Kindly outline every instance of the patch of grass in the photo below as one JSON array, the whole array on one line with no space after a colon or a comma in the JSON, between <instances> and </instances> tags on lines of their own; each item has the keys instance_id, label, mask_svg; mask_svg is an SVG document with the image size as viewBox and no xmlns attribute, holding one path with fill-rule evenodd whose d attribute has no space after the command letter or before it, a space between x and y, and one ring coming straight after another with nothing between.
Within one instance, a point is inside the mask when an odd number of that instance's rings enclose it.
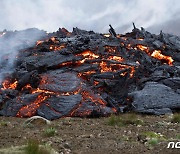
<instances>
[{"instance_id":1,"label":"patch of grass","mask_svg":"<svg viewBox=\"0 0 180 154\"><path fill-rule=\"evenodd\" d=\"M57 131L55 128L51 127L44 130L44 135L47 137L51 137L55 135Z\"/></svg>"},{"instance_id":2,"label":"patch of grass","mask_svg":"<svg viewBox=\"0 0 180 154\"><path fill-rule=\"evenodd\" d=\"M174 123L180 123L180 113L175 113L172 118L171 122Z\"/></svg>"},{"instance_id":3,"label":"patch of grass","mask_svg":"<svg viewBox=\"0 0 180 154\"><path fill-rule=\"evenodd\" d=\"M150 147L152 147L156 145L161 141L162 141L166 140L165 136L162 135L162 134L150 131L146 132L144 132L141 134L140 135L142 139L144 139L146 144Z\"/></svg>"},{"instance_id":4,"label":"patch of grass","mask_svg":"<svg viewBox=\"0 0 180 154\"><path fill-rule=\"evenodd\" d=\"M144 122L142 120L138 118L136 114L123 114L125 115L121 115L115 116L117 115L111 115L108 119L107 124L111 126L118 126L122 127L120 126L135 125L143 125Z\"/></svg>"},{"instance_id":5,"label":"patch of grass","mask_svg":"<svg viewBox=\"0 0 180 154\"><path fill-rule=\"evenodd\" d=\"M147 144L150 146L154 146L158 144L159 142L160 141L156 138L152 138L148 140Z\"/></svg>"},{"instance_id":6,"label":"patch of grass","mask_svg":"<svg viewBox=\"0 0 180 154\"><path fill-rule=\"evenodd\" d=\"M176 139L180 140L180 134L177 134L176 137Z\"/></svg>"},{"instance_id":7,"label":"patch of grass","mask_svg":"<svg viewBox=\"0 0 180 154\"><path fill-rule=\"evenodd\" d=\"M49 149L47 149L40 147L39 141L32 139L28 140L28 141L27 145L24 150L25 152L25 154L50 154L50 153Z\"/></svg>"},{"instance_id":8,"label":"patch of grass","mask_svg":"<svg viewBox=\"0 0 180 154\"><path fill-rule=\"evenodd\" d=\"M155 132L150 131L142 133L144 135L149 138L153 138L164 139L163 135L157 133Z\"/></svg>"},{"instance_id":9,"label":"patch of grass","mask_svg":"<svg viewBox=\"0 0 180 154\"><path fill-rule=\"evenodd\" d=\"M29 140L28 139L27 147L25 149L25 153L28 154L33 154L37 153L38 154L39 150L39 142L36 140L31 140L33 139Z\"/></svg>"},{"instance_id":10,"label":"patch of grass","mask_svg":"<svg viewBox=\"0 0 180 154\"><path fill-rule=\"evenodd\" d=\"M0 121L0 126L3 126L4 127L8 126L8 122L4 121Z\"/></svg>"}]
</instances>

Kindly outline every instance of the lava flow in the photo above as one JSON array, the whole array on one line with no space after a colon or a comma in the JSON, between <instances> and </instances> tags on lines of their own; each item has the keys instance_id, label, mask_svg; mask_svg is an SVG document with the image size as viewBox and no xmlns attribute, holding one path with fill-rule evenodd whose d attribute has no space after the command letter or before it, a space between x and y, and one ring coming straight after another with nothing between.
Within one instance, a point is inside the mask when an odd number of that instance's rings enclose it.
<instances>
[{"instance_id":1,"label":"lava flow","mask_svg":"<svg viewBox=\"0 0 180 154\"><path fill-rule=\"evenodd\" d=\"M123 109L132 109L131 104L134 98L130 99L129 93L142 88L145 81L151 81L154 79L153 71L160 70L154 74L170 74L168 71L176 61L173 55L169 49L169 43L168 45L158 36L153 38L149 33L146 36L144 31L135 29L132 33L128 33L123 35L113 33L109 34L100 34L84 31L74 27L73 32L69 32L64 28L60 28L56 33L46 34L43 40L38 40L34 47L19 51L15 62L15 70L12 76L3 80L1 88L2 104L0 110L0 115L8 116L27 117L38 115L51 120L68 116L78 116L82 117L94 115L100 115L104 116L119 112ZM163 76L157 79L163 80L168 78ZM163 81L168 84L171 82ZM1 37L5 34L0 34ZM158 41L154 41L158 38ZM161 71L163 67L163 73Z\"/></svg>"},{"instance_id":2,"label":"lava flow","mask_svg":"<svg viewBox=\"0 0 180 154\"><path fill-rule=\"evenodd\" d=\"M157 59L163 61L169 65L172 65L174 60L173 61L172 57L168 56L162 54L160 50L154 50L151 54L148 47L141 45L137 45L137 48L141 50L141 51L145 51L148 55L152 56L152 57Z\"/></svg>"},{"instance_id":3,"label":"lava flow","mask_svg":"<svg viewBox=\"0 0 180 154\"><path fill-rule=\"evenodd\" d=\"M16 89L18 82L19 81L15 81L11 83L8 79L5 79L2 84L3 88L1 88L1 90L10 89Z\"/></svg>"}]
</instances>

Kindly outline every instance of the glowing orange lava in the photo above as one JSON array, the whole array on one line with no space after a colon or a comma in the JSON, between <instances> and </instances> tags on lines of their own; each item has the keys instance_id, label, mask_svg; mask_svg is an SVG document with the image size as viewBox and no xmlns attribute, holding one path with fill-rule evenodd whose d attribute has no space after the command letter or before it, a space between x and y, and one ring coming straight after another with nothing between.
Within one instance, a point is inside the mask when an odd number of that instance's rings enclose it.
<instances>
[{"instance_id":1,"label":"glowing orange lava","mask_svg":"<svg viewBox=\"0 0 180 154\"><path fill-rule=\"evenodd\" d=\"M114 60L119 62L123 62L125 60L121 57L117 56L109 56L108 60Z\"/></svg>"},{"instance_id":2,"label":"glowing orange lava","mask_svg":"<svg viewBox=\"0 0 180 154\"><path fill-rule=\"evenodd\" d=\"M157 59L167 61L168 64L171 65L172 65L174 60L171 58L173 57L162 55L160 50L154 50L152 54L150 55L153 57Z\"/></svg>"},{"instance_id":3,"label":"glowing orange lava","mask_svg":"<svg viewBox=\"0 0 180 154\"><path fill-rule=\"evenodd\" d=\"M42 94L39 94L35 101L30 104L25 106L20 109L16 116L19 117L30 117L36 114L37 109L39 108L41 103L49 97L50 96L44 96L43 92Z\"/></svg>"},{"instance_id":4,"label":"glowing orange lava","mask_svg":"<svg viewBox=\"0 0 180 154\"><path fill-rule=\"evenodd\" d=\"M84 51L81 53L76 55L78 56L82 56L81 55L84 57L88 57L88 59L94 59L99 58L99 55L94 54L93 52L89 50L86 50Z\"/></svg>"},{"instance_id":5,"label":"glowing orange lava","mask_svg":"<svg viewBox=\"0 0 180 154\"><path fill-rule=\"evenodd\" d=\"M36 46L37 46L43 43L44 41L39 40L36 42Z\"/></svg>"},{"instance_id":6,"label":"glowing orange lava","mask_svg":"<svg viewBox=\"0 0 180 154\"><path fill-rule=\"evenodd\" d=\"M19 81L15 81L12 83L10 83L10 81L6 79L5 79L2 84L3 86L3 88L1 88L2 90L9 89L16 89L18 82Z\"/></svg>"},{"instance_id":7,"label":"glowing orange lava","mask_svg":"<svg viewBox=\"0 0 180 154\"><path fill-rule=\"evenodd\" d=\"M153 57L154 58L155 58L159 60L164 60L167 64L172 65L174 60L173 61L172 57L163 55L160 50L155 50L151 53L150 54L149 47L141 45L137 45L138 49L142 50L140 51L145 51L148 55Z\"/></svg>"}]
</instances>

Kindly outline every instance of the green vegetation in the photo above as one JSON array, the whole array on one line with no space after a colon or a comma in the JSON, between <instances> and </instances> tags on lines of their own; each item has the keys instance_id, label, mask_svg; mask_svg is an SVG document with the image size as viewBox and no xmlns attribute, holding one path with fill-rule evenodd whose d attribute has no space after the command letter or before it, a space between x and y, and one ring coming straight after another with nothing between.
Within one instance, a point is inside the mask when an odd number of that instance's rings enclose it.
<instances>
[{"instance_id":1,"label":"green vegetation","mask_svg":"<svg viewBox=\"0 0 180 154\"><path fill-rule=\"evenodd\" d=\"M51 127L49 128L48 128L44 130L44 135L47 137L51 137L55 135L57 131L56 130L55 128Z\"/></svg>"},{"instance_id":2,"label":"green vegetation","mask_svg":"<svg viewBox=\"0 0 180 154\"><path fill-rule=\"evenodd\" d=\"M152 147L156 145L161 141L167 140L166 139L162 134L150 131L147 132L143 132L141 135L141 138L145 138L146 142L149 147Z\"/></svg>"},{"instance_id":3,"label":"green vegetation","mask_svg":"<svg viewBox=\"0 0 180 154\"><path fill-rule=\"evenodd\" d=\"M176 123L180 123L180 113L177 113L173 115L171 122Z\"/></svg>"},{"instance_id":4,"label":"green vegetation","mask_svg":"<svg viewBox=\"0 0 180 154\"><path fill-rule=\"evenodd\" d=\"M25 150L25 154L50 154L50 150L48 149L47 149L40 147L39 142L40 141L34 140L30 139L32 140L28 140L27 146L26 146L24 150Z\"/></svg>"},{"instance_id":5,"label":"green vegetation","mask_svg":"<svg viewBox=\"0 0 180 154\"><path fill-rule=\"evenodd\" d=\"M8 122L4 121L0 121L0 126L3 126L4 127L8 126Z\"/></svg>"},{"instance_id":6,"label":"green vegetation","mask_svg":"<svg viewBox=\"0 0 180 154\"><path fill-rule=\"evenodd\" d=\"M120 126L135 125L143 125L143 121L142 120L138 118L136 114L130 113L132 114L117 115L119 116L113 115L111 115L108 119L107 124L111 126L118 126L122 127Z\"/></svg>"},{"instance_id":7,"label":"green vegetation","mask_svg":"<svg viewBox=\"0 0 180 154\"><path fill-rule=\"evenodd\" d=\"M156 138L152 138L148 140L147 144L150 146L154 146L158 144L159 142L160 141Z\"/></svg>"},{"instance_id":8,"label":"green vegetation","mask_svg":"<svg viewBox=\"0 0 180 154\"><path fill-rule=\"evenodd\" d=\"M26 148L25 149L25 153L28 154L33 154L37 153L38 154L39 150L39 142L36 140L29 140Z\"/></svg>"},{"instance_id":9,"label":"green vegetation","mask_svg":"<svg viewBox=\"0 0 180 154\"><path fill-rule=\"evenodd\" d=\"M148 138L155 138L163 140L166 138L164 136L155 132L149 131L147 132L142 133L142 135L146 136Z\"/></svg>"},{"instance_id":10,"label":"green vegetation","mask_svg":"<svg viewBox=\"0 0 180 154\"><path fill-rule=\"evenodd\" d=\"M176 137L176 139L180 140L180 134L177 134Z\"/></svg>"}]
</instances>

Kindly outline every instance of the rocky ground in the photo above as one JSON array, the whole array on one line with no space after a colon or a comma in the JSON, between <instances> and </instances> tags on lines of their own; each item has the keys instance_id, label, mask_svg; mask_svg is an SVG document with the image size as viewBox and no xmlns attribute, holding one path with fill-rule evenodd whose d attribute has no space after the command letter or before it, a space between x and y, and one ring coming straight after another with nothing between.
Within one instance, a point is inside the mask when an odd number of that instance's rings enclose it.
<instances>
[{"instance_id":1,"label":"rocky ground","mask_svg":"<svg viewBox=\"0 0 180 154\"><path fill-rule=\"evenodd\" d=\"M53 148L60 153L75 153L73 154L86 153L86 154L93 153L102 154L131 153L135 154L138 153L175 153L175 154L179 152L179 149L168 149L167 146L169 141L176 141L180 140L180 127L179 123L174 123L179 120L177 116L174 120L172 115L157 116L143 115L128 114L124 114L117 117L113 116L109 117L93 119L83 118L63 118L56 120L52 121L51 124L46 124L40 120L36 120L30 123L25 123L26 119L21 118L9 117L0 117L0 149L15 146L25 145L28 140L38 140L40 144L49 144ZM173 118L174 122L171 122Z\"/></svg>"}]
</instances>

